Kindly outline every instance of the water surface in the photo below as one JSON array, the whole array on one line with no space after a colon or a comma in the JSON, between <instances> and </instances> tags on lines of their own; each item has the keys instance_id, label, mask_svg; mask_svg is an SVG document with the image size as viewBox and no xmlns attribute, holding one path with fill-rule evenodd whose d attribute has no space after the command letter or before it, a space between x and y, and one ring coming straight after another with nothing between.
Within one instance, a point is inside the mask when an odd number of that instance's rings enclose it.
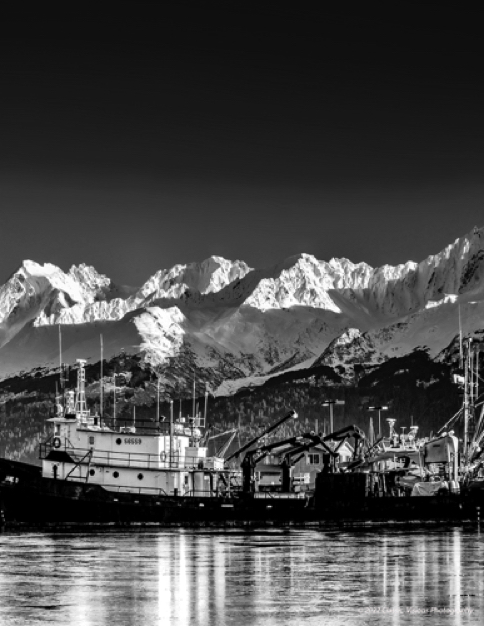
<instances>
[{"instance_id":1,"label":"water surface","mask_svg":"<svg viewBox=\"0 0 484 626\"><path fill-rule=\"evenodd\" d=\"M484 536L476 527L440 529L374 529L361 531L283 530L260 531L226 530L135 530L68 534L30 533L5 533L0 535L0 625L118 626L153 625L188 626L263 625L332 625L481 624L484 620Z\"/></svg>"}]
</instances>

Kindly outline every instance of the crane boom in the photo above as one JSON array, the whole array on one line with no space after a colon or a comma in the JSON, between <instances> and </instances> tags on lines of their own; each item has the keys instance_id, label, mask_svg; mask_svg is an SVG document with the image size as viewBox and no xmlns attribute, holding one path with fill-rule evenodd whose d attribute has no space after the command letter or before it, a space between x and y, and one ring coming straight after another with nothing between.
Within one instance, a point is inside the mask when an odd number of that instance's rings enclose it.
<instances>
[{"instance_id":1,"label":"crane boom","mask_svg":"<svg viewBox=\"0 0 484 626\"><path fill-rule=\"evenodd\" d=\"M297 419L298 415L295 410L291 410L291 411L279 420L265 429L263 432L258 435L238 449L233 453L226 459L227 462L236 457L240 456L241 453L248 449L258 441L265 436L276 429L286 421L291 418Z\"/></svg>"}]
</instances>

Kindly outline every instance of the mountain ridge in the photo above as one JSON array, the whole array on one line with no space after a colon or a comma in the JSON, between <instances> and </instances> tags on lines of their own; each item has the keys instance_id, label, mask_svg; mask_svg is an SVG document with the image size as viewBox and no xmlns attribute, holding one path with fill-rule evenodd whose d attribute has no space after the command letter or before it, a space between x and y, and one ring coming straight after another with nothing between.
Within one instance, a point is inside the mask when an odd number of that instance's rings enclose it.
<instances>
[{"instance_id":1,"label":"mountain ridge","mask_svg":"<svg viewBox=\"0 0 484 626\"><path fill-rule=\"evenodd\" d=\"M241 378L230 389L235 390L248 377L265 379L305 363L336 368L343 379L349 382L354 376L354 367L406 354L418 347L427 347L434 359L453 341L458 329L457 312L460 305L465 334L480 330L484 313L484 229L475 229L424 260L374 268L364 262L354 263L344 257L321 261L306 252L291 256L267 268L255 269L240 260L232 261L215 255L204 260L158 270L138 288L118 286L87 264L73 265L66 273L54 265L25 261L0 289L0 377L39 367L56 367L56 333L47 329L59 325L65 338L62 359L72 363L78 358L98 359L99 334L106 335L105 354L110 358L121 350L142 355L143 362L168 373L169 368L182 369L185 348L194 355L190 365L200 373L224 363L224 369ZM191 370L179 377L188 381Z\"/></svg>"}]
</instances>

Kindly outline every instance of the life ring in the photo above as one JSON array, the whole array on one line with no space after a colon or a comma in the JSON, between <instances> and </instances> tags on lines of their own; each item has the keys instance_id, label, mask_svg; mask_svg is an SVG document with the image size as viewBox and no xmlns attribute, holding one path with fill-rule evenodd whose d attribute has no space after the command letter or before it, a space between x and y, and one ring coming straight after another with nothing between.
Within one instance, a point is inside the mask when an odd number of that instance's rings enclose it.
<instances>
[{"instance_id":1,"label":"life ring","mask_svg":"<svg viewBox=\"0 0 484 626\"><path fill-rule=\"evenodd\" d=\"M61 439L58 437L54 437L53 442L53 447L57 449L61 447Z\"/></svg>"}]
</instances>

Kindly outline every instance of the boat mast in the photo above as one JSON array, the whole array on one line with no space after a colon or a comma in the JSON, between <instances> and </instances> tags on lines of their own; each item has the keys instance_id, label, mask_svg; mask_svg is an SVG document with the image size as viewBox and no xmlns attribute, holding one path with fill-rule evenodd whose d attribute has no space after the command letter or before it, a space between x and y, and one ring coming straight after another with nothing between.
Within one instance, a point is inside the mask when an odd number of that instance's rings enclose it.
<instances>
[{"instance_id":1,"label":"boat mast","mask_svg":"<svg viewBox=\"0 0 484 626\"><path fill-rule=\"evenodd\" d=\"M88 414L85 392L85 369L86 359L77 359L78 366L77 389L76 400L75 404L76 406L76 411L82 419Z\"/></svg>"},{"instance_id":2,"label":"boat mast","mask_svg":"<svg viewBox=\"0 0 484 626\"><path fill-rule=\"evenodd\" d=\"M463 362L464 358L463 353L463 343L462 326L461 315L461 311L460 302L458 306L459 326L459 345L460 363L460 367L462 370L463 366Z\"/></svg>"},{"instance_id":3,"label":"boat mast","mask_svg":"<svg viewBox=\"0 0 484 626\"><path fill-rule=\"evenodd\" d=\"M195 376L194 374L193 385L193 392L192 411L192 415L195 419L196 411L195 403L196 385L196 381Z\"/></svg>"},{"instance_id":4,"label":"boat mast","mask_svg":"<svg viewBox=\"0 0 484 626\"><path fill-rule=\"evenodd\" d=\"M102 419L103 415L103 399L104 401L103 394L103 336L104 335L100 334L100 351L101 355L100 372L100 416Z\"/></svg>"},{"instance_id":5,"label":"boat mast","mask_svg":"<svg viewBox=\"0 0 484 626\"><path fill-rule=\"evenodd\" d=\"M483 423L484 425L484 403L480 403L482 406L479 418L476 421L476 402L479 397L479 368L480 344L476 343L474 346L474 359L475 363L474 368L474 375L473 396L474 400L471 407L472 413L470 421L471 425L469 429L469 462L472 462L479 450L484 434Z\"/></svg>"},{"instance_id":6,"label":"boat mast","mask_svg":"<svg viewBox=\"0 0 484 626\"><path fill-rule=\"evenodd\" d=\"M208 393L207 382L206 384L205 396L204 413L204 418L203 425L205 428L207 421L206 423L207 418L208 400Z\"/></svg>"},{"instance_id":7,"label":"boat mast","mask_svg":"<svg viewBox=\"0 0 484 626\"><path fill-rule=\"evenodd\" d=\"M60 322L58 327L59 335L59 358L60 376L60 380L61 388L63 388L63 382L62 361L62 342L61 327Z\"/></svg>"},{"instance_id":8,"label":"boat mast","mask_svg":"<svg viewBox=\"0 0 484 626\"><path fill-rule=\"evenodd\" d=\"M467 352L465 356L464 381L464 455L465 465L467 465L469 460L469 451L468 447L469 427L470 399L469 389L470 367L470 357L472 341L472 338L467 338Z\"/></svg>"},{"instance_id":9,"label":"boat mast","mask_svg":"<svg viewBox=\"0 0 484 626\"><path fill-rule=\"evenodd\" d=\"M157 382L157 411L156 415L157 419L157 423L159 423L160 419L160 384L159 375L158 373Z\"/></svg>"},{"instance_id":10,"label":"boat mast","mask_svg":"<svg viewBox=\"0 0 484 626\"><path fill-rule=\"evenodd\" d=\"M475 377L475 395L476 401L479 397L479 365L480 351L480 347L479 343L476 347L476 356Z\"/></svg>"},{"instance_id":11,"label":"boat mast","mask_svg":"<svg viewBox=\"0 0 484 626\"><path fill-rule=\"evenodd\" d=\"M64 410L66 403L65 400L65 375L62 360L62 342L61 327L60 322L58 327L59 335L59 370L60 390L61 398L64 400L63 405ZM57 382L56 385L56 403L58 403L57 408L59 412L59 406L63 406L62 405L57 395Z\"/></svg>"},{"instance_id":12,"label":"boat mast","mask_svg":"<svg viewBox=\"0 0 484 626\"><path fill-rule=\"evenodd\" d=\"M173 436L173 400L170 400L170 412L169 433L169 466L171 469L172 465L172 446L173 440L172 442Z\"/></svg>"}]
</instances>

